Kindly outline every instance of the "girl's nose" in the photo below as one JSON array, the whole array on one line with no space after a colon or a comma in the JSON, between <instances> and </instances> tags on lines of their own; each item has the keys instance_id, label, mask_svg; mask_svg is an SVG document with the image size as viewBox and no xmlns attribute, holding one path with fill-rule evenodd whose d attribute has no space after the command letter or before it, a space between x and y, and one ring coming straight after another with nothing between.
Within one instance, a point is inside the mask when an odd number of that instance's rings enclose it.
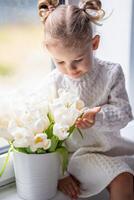
<instances>
[{"instance_id":1,"label":"girl's nose","mask_svg":"<svg viewBox=\"0 0 134 200\"><path fill-rule=\"evenodd\" d=\"M70 66L69 64L69 70L76 70L78 68L76 66L71 64Z\"/></svg>"}]
</instances>

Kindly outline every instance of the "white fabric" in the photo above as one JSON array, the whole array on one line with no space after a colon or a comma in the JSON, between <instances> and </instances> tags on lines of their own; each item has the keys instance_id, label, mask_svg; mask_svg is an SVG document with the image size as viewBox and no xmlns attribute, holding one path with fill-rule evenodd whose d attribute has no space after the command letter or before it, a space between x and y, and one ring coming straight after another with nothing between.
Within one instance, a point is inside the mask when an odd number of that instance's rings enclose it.
<instances>
[{"instance_id":1,"label":"white fabric","mask_svg":"<svg viewBox=\"0 0 134 200\"><path fill-rule=\"evenodd\" d=\"M102 191L115 177L124 172L128 172L134 175L134 143L126 140L121 137L120 133L120 129L126 126L133 118L125 87L125 83L124 76L121 66L117 64L100 60L95 58L94 61L94 65L90 72L77 79L73 79L67 76L62 74L56 69L51 72L48 77L47 81L47 91L46 88L46 82L42 90L42 95L44 90L44 92L49 94L52 92L50 96L52 99L52 96L57 94L57 90L60 88L66 89L76 93L84 101L86 106L90 108L97 106L101 106L101 111L97 114L96 119L95 125L91 128L85 129L81 129L84 137L83 140L77 131L67 140L66 145L70 152L70 159L68 167L68 172L74 175L81 183L81 197L89 197L94 195Z\"/></svg>"}]
</instances>

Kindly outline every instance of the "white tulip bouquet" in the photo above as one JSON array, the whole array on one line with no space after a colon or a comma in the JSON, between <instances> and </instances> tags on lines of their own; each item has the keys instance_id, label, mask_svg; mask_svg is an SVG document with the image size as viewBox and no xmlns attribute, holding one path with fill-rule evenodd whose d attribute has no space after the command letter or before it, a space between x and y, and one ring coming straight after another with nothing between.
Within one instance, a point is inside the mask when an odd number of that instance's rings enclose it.
<instances>
[{"instance_id":1,"label":"white tulip bouquet","mask_svg":"<svg viewBox=\"0 0 134 200\"><path fill-rule=\"evenodd\" d=\"M29 154L40 154L49 153L57 151L61 154L63 171L66 169L68 160L68 151L65 146L64 142L73 132L75 128L75 122L78 117L82 116L84 109L84 102L75 95L61 89L58 92L58 98L53 99L50 103L46 98L38 98L34 95L32 95L27 98L20 98L19 100L13 99L12 104L8 104L8 108L6 103L1 105L0 120L0 137L4 138L9 141L10 147L9 152L13 150ZM8 152L8 156L6 160L0 173L0 177L3 173L8 160L9 154ZM82 135L81 131L77 128L80 134Z\"/></svg>"}]
</instances>

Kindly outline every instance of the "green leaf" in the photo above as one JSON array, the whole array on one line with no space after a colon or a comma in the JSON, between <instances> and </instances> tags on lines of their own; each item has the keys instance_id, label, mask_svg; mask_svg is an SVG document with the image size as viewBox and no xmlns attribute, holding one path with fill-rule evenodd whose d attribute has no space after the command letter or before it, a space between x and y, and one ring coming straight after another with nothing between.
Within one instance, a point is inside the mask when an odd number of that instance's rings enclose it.
<instances>
[{"instance_id":1,"label":"green leaf","mask_svg":"<svg viewBox=\"0 0 134 200\"><path fill-rule=\"evenodd\" d=\"M51 152L55 152L56 149L58 145L59 140L57 136L53 135L51 139L51 146L49 150L47 151Z\"/></svg>"},{"instance_id":2,"label":"green leaf","mask_svg":"<svg viewBox=\"0 0 134 200\"><path fill-rule=\"evenodd\" d=\"M8 163L11 150L12 150L11 147L10 147L6 156L5 162L4 163L0 171L0 178L2 176L5 170Z\"/></svg>"},{"instance_id":3,"label":"green leaf","mask_svg":"<svg viewBox=\"0 0 134 200\"><path fill-rule=\"evenodd\" d=\"M13 141L11 141L9 142L11 150L12 151L19 151L17 152L27 153L29 147L27 148L18 147L18 148L13 146Z\"/></svg>"},{"instance_id":4,"label":"green leaf","mask_svg":"<svg viewBox=\"0 0 134 200\"><path fill-rule=\"evenodd\" d=\"M61 141L59 140L58 144L58 148L62 147L63 141Z\"/></svg>"},{"instance_id":5,"label":"green leaf","mask_svg":"<svg viewBox=\"0 0 134 200\"><path fill-rule=\"evenodd\" d=\"M37 149L36 153L38 154L42 154L46 153L46 150L42 149L44 148L40 148L38 149Z\"/></svg>"},{"instance_id":6,"label":"green leaf","mask_svg":"<svg viewBox=\"0 0 134 200\"><path fill-rule=\"evenodd\" d=\"M50 123L54 123L54 118L51 112L50 111L47 115L48 119L49 119Z\"/></svg>"},{"instance_id":7,"label":"green leaf","mask_svg":"<svg viewBox=\"0 0 134 200\"><path fill-rule=\"evenodd\" d=\"M69 136L73 133L75 129L77 129L83 140L83 135L80 129L75 127L75 123L73 126L72 125L68 131L70 133Z\"/></svg>"},{"instance_id":8,"label":"green leaf","mask_svg":"<svg viewBox=\"0 0 134 200\"><path fill-rule=\"evenodd\" d=\"M27 153L27 152L26 148L14 148L14 150L19 151L17 152Z\"/></svg>"},{"instance_id":9,"label":"green leaf","mask_svg":"<svg viewBox=\"0 0 134 200\"><path fill-rule=\"evenodd\" d=\"M30 147L27 147L26 149L25 147L26 153L30 154L34 154L33 153Z\"/></svg>"},{"instance_id":10,"label":"green leaf","mask_svg":"<svg viewBox=\"0 0 134 200\"><path fill-rule=\"evenodd\" d=\"M59 148L55 151L59 153L61 160L62 168L62 172L64 176L64 173L67 169L68 163L68 159L69 155L68 150L64 147L60 147L62 148Z\"/></svg>"},{"instance_id":11,"label":"green leaf","mask_svg":"<svg viewBox=\"0 0 134 200\"><path fill-rule=\"evenodd\" d=\"M49 140L50 139L51 139L53 135L53 129L54 123L52 122L49 126L46 131L43 132L46 133Z\"/></svg>"},{"instance_id":12,"label":"green leaf","mask_svg":"<svg viewBox=\"0 0 134 200\"><path fill-rule=\"evenodd\" d=\"M68 131L70 134L70 136L73 132L75 128L75 123L74 125L70 127Z\"/></svg>"}]
</instances>

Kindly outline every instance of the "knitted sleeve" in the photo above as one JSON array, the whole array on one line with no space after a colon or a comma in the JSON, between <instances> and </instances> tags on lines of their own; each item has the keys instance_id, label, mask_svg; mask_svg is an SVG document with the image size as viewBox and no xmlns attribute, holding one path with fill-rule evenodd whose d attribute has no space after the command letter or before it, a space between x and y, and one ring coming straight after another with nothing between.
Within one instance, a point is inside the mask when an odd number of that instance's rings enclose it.
<instances>
[{"instance_id":1,"label":"knitted sleeve","mask_svg":"<svg viewBox=\"0 0 134 200\"><path fill-rule=\"evenodd\" d=\"M120 65L118 65L117 68L114 73L112 79L112 85L108 99L108 103L106 104L101 106L101 110L96 116L96 122L94 126L94 128L100 128L102 131L102 129L105 131L117 131L124 127L128 124L128 122L132 120L133 118L130 104L129 103L128 97L125 86L125 80L124 75L122 69Z\"/></svg>"}]
</instances>

